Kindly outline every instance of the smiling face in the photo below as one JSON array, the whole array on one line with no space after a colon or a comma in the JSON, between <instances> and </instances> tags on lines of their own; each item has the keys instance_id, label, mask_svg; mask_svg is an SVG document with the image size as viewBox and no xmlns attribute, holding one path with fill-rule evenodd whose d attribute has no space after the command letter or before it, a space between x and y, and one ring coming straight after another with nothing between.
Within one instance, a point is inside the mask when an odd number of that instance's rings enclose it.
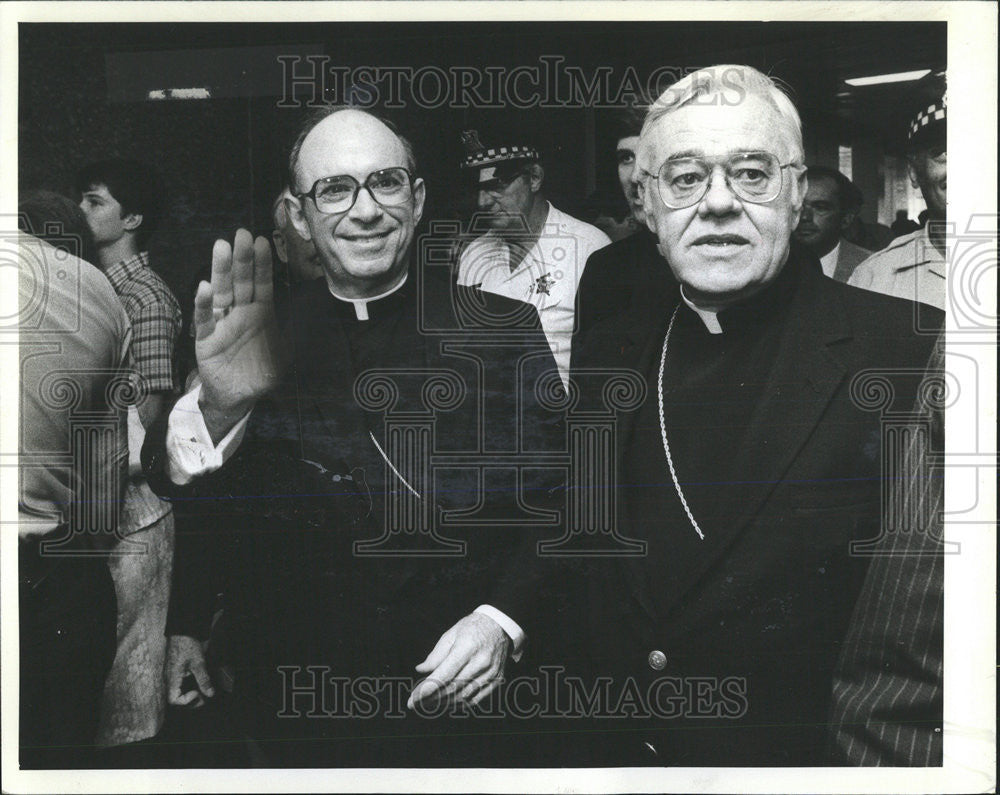
<instances>
[{"instance_id":1,"label":"smiling face","mask_svg":"<svg viewBox=\"0 0 1000 795\"><path fill-rule=\"evenodd\" d=\"M641 199L638 193L638 184L632 179L635 171L636 153L639 141L639 135L620 138L616 145L617 170L619 182L634 219L640 224L645 224L645 210Z\"/></svg>"},{"instance_id":2,"label":"smiling face","mask_svg":"<svg viewBox=\"0 0 1000 795\"><path fill-rule=\"evenodd\" d=\"M738 198L727 185L722 167L715 167L707 193L697 204L679 210L666 207L660 197L655 177L643 177L646 224L658 236L660 249L683 287L686 298L701 306L718 308L743 300L759 291L777 276L787 259L790 235L798 222L804 191L803 170L783 169L781 193L769 203L755 204ZM666 159L681 157L718 157L746 151L771 151L783 164L801 161L801 153L796 151L785 121L769 101L750 93L736 106L716 101L687 104L657 120L641 137L638 167L655 175Z\"/></svg>"},{"instance_id":3,"label":"smiling face","mask_svg":"<svg viewBox=\"0 0 1000 795\"><path fill-rule=\"evenodd\" d=\"M310 198L291 198L288 203L291 219L300 236L314 244L330 286L337 294L347 298L360 298L378 295L398 283L407 270L415 227L422 215L425 195L423 180L415 179L411 198L401 205L389 207L381 206L366 189L361 189L352 208L344 213L322 214ZM295 193L308 192L317 180L334 175L350 175L362 185L370 173L387 168L408 166L406 152L400 139L380 121L361 111L345 110L331 115L318 124L303 141L298 158Z\"/></svg>"},{"instance_id":4,"label":"smiling face","mask_svg":"<svg viewBox=\"0 0 1000 795\"><path fill-rule=\"evenodd\" d=\"M911 184L920 189L927 206L929 216L935 220L943 220L946 214L947 157L945 145L941 145L921 149L909 159L908 167Z\"/></svg>"}]
</instances>

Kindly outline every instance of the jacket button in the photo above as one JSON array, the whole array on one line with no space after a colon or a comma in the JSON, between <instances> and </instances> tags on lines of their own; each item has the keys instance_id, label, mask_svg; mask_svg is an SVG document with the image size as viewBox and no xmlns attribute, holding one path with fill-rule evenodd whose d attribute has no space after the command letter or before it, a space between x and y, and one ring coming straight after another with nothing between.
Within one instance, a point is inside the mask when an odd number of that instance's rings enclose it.
<instances>
[{"instance_id":1,"label":"jacket button","mask_svg":"<svg viewBox=\"0 0 1000 795\"><path fill-rule=\"evenodd\" d=\"M648 663L651 669L657 671L661 671L666 667L667 661L666 655L662 651L654 650L649 653L648 658Z\"/></svg>"}]
</instances>

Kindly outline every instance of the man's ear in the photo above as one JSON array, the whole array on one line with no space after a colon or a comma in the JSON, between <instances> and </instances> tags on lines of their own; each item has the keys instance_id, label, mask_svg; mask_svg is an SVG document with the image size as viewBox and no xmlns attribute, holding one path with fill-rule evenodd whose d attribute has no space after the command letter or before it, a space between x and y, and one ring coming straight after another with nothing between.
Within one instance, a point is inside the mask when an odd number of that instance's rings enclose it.
<instances>
[{"instance_id":1,"label":"man's ear","mask_svg":"<svg viewBox=\"0 0 1000 795\"><path fill-rule=\"evenodd\" d=\"M845 211L842 215L840 226L841 231L847 230L854 221L859 211L856 209L850 209Z\"/></svg>"},{"instance_id":2,"label":"man's ear","mask_svg":"<svg viewBox=\"0 0 1000 795\"><path fill-rule=\"evenodd\" d=\"M143 215L138 213L131 213L123 217L123 226L126 231L135 231L141 226L143 219Z\"/></svg>"},{"instance_id":3,"label":"man's ear","mask_svg":"<svg viewBox=\"0 0 1000 795\"><path fill-rule=\"evenodd\" d=\"M801 212L808 189L808 178L804 169L796 173L796 180L793 186L795 189L792 199L791 207L794 219L793 228L797 226L800 220Z\"/></svg>"},{"instance_id":4,"label":"man's ear","mask_svg":"<svg viewBox=\"0 0 1000 795\"><path fill-rule=\"evenodd\" d=\"M290 194L284 199L286 214L293 225L297 233L305 240L312 240L311 232L304 211L304 201Z\"/></svg>"},{"instance_id":5,"label":"man's ear","mask_svg":"<svg viewBox=\"0 0 1000 795\"><path fill-rule=\"evenodd\" d=\"M544 181L544 168L538 163L533 163L530 167L529 173L530 175L530 187L532 193L536 193L541 190L542 185Z\"/></svg>"},{"instance_id":6,"label":"man's ear","mask_svg":"<svg viewBox=\"0 0 1000 795\"><path fill-rule=\"evenodd\" d=\"M282 263L287 264L288 260L287 248L284 234L281 229L276 229L273 230L271 237L277 257Z\"/></svg>"},{"instance_id":7,"label":"man's ear","mask_svg":"<svg viewBox=\"0 0 1000 795\"><path fill-rule=\"evenodd\" d=\"M426 195L426 189L424 181L420 178L416 178L413 184L413 197L414 207L413 211L414 221L414 225L418 224L422 218Z\"/></svg>"},{"instance_id":8,"label":"man's ear","mask_svg":"<svg viewBox=\"0 0 1000 795\"><path fill-rule=\"evenodd\" d=\"M906 159L907 161L907 169L909 178L911 185L914 189L918 189L920 187L918 178L918 174L916 160L916 156L912 155L908 155Z\"/></svg>"}]
</instances>

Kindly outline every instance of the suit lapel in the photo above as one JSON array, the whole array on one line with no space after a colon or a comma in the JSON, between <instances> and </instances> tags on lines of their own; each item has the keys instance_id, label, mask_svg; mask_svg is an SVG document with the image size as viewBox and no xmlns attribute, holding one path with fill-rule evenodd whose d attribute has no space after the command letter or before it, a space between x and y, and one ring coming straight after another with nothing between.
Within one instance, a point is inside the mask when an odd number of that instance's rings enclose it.
<instances>
[{"instance_id":1,"label":"suit lapel","mask_svg":"<svg viewBox=\"0 0 1000 795\"><path fill-rule=\"evenodd\" d=\"M593 379L580 372L581 384L586 391L583 399L586 406L602 406L600 395L605 376L599 372L611 369L623 369L635 371L644 383L659 353L673 307L673 303L658 313L643 314L630 309L597 323L588 336L586 349L579 358L580 370L586 370L591 367L598 371ZM615 460L618 487L616 496L617 508L615 514L618 531L629 537L625 497L627 490L621 488L621 475L624 470L624 457L630 448L639 412L638 408L617 413ZM644 585L643 568L648 560L645 556L616 557L611 564L623 583L651 616L656 614L654 603L648 590ZM655 400L657 395L647 392L645 400Z\"/></svg>"}]
</instances>

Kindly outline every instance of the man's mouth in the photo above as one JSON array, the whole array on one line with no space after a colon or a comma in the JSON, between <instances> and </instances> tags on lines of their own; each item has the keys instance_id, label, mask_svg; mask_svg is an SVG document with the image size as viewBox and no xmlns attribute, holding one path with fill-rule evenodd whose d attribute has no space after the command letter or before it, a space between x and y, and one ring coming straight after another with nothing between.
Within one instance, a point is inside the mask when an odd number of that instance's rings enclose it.
<instances>
[{"instance_id":1,"label":"man's mouth","mask_svg":"<svg viewBox=\"0 0 1000 795\"><path fill-rule=\"evenodd\" d=\"M698 246L720 247L748 245L749 241L745 238L739 235L731 234L714 234L712 235L704 235L699 237L693 241L692 246Z\"/></svg>"},{"instance_id":2,"label":"man's mouth","mask_svg":"<svg viewBox=\"0 0 1000 795\"><path fill-rule=\"evenodd\" d=\"M345 235L343 237L350 242L363 243L369 243L381 240L385 238L389 235L391 230L384 231L386 232Z\"/></svg>"}]
</instances>

